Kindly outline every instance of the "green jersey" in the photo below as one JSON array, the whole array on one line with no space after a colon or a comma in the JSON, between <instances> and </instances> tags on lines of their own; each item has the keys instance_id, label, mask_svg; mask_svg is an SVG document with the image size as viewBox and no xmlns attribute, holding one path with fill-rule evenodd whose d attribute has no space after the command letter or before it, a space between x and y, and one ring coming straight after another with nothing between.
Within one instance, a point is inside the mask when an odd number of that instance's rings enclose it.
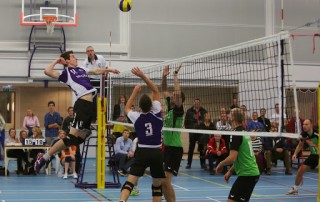
<instances>
[{"instance_id":1,"label":"green jersey","mask_svg":"<svg viewBox=\"0 0 320 202\"><path fill-rule=\"evenodd\" d=\"M183 106L177 107L176 106L172 107L170 105L170 97L166 97L166 104L164 122L164 127L173 128L180 128L182 127L184 111L183 110ZM181 133L180 132L170 131L163 131L162 134L163 132L164 145L166 146L183 147L183 145L180 137Z\"/></svg>"},{"instance_id":2,"label":"green jersey","mask_svg":"<svg viewBox=\"0 0 320 202\"><path fill-rule=\"evenodd\" d=\"M230 150L235 150L239 153L238 154L237 158L233 165L236 173L239 176L256 176L260 175L253 150L252 145L251 138L248 136L230 136ZM244 130L242 126L236 127L236 131L242 131Z\"/></svg>"},{"instance_id":3,"label":"green jersey","mask_svg":"<svg viewBox=\"0 0 320 202\"><path fill-rule=\"evenodd\" d=\"M313 134L309 134L306 132L302 132L301 135L303 139L308 145L309 151L310 149L311 154L318 154L318 134L314 132L311 133Z\"/></svg>"}]
</instances>

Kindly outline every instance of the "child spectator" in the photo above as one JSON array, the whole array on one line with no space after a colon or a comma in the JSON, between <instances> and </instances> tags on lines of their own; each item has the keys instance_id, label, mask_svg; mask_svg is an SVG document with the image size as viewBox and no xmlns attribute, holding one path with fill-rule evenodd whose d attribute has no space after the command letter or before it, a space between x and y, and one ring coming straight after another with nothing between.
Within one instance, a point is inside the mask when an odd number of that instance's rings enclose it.
<instances>
[{"instance_id":1,"label":"child spectator","mask_svg":"<svg viewBox=\"0 0 320 202\"><path fill-rule=\"evenodd\" d=\"M226 158L227 148L226 150L225 140L221 138L221 135L217 135L217 134L212 137L211 137L207 146L207 148L206 155L209 161L209 171L210 175L214 175L215 173L213 166L214 161L217 161L216 164L217 165L223 160ZM226 166L224 169L224 172L226 172Z\"/></svg>"}]
</instances>

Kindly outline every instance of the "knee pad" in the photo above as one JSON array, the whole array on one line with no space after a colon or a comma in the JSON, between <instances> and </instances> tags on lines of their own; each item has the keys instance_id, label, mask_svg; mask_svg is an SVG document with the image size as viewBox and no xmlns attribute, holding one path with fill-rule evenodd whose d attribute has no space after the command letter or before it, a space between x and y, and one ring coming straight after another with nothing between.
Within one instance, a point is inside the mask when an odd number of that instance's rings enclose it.
<instances>
[{"instance_id":1,"label":"knee pad","mask_svg":"<svg viewBox=\"0 0 320 202\"><path fill-rule=\"evenodd\" d=\"M65 145L65 146L69 147L73 145L78 145L78 138L73 135L68 134L63 140L63 141Z\"/></svg>"},{"instance_id":2,"label":"knee pad","mask_svg":"<svg viewBox=\"0 0 320 202\"><path fill-rule=\"evenodd\" d=\"M152 185L152 196L160 196L161 198L162 194L162 185L161 185L157 187Z\"/></svg>"},{"instance_id":3,"label":"knee pad","mask_svg":"<svg viewBox=\"0 0 320 202\"><path fill-rule=\"evenodd\" d=\"M65 157L65 162L66 162L70 163L72 160L73 159L69 156Z\"/></svg>"},{"instance_id":4,"label":"knee pad","mask_svg":"<svg viewBox=\"0 0 320 202\"><path fill-rule=\"evenodd\" d=\"M126 189L129 190L130 194L132 190L133 190L134 186L131 182L127 181L123 184L121 191L122 193L122 190Z\"/></svg>"}]
</instances>

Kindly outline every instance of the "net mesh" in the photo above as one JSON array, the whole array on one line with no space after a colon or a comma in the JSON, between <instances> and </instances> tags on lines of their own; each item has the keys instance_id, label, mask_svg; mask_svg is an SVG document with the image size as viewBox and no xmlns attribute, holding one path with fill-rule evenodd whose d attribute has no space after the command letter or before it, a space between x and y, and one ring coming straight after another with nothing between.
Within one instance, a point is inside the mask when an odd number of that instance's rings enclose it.
<instances>
[{"instance_id":1,"label":"net mesh","mask_svg":"<svg viewBox=\"0 0 320 202\"><path fill-rule=\"evenodd\" d=\"M228 114L234 101L236 101L236 105L242 109L246 118L243 125L246 127L252 119L253 112L257 112L260 116L260 109L266 109L266 117L270 119L273 125L276 129L274 133L245 133L246 135L265 136L278 136L297 137L297 134L290 133L286 133L287 122L291 117L296 106L295 88L295 84L293 79L292 60L290 53L290 39L288 33L281 33L276 35L255 40L223 48L165 62L141 68L145 74L158 86L160 91L162 91L161 86L163 70L165 66L169 65L170 73L167 79L168 90L172 92L174 83L173 74L176 68L181 65L182 66L178 74L181 91L185 94L184 111L186 112L189 108L193 107L195 99L200 99L200 104L211 116L211 122L216 123L220 120L223 113ZM134 87L137 83L142 83L143 86L140 94L150 94L150 91L143 82L129 71L116 75L112 75L112 81L111 90L109 96L112 106L118 103L120 96L124 96L129 97ZM226 134L230 132L197 130L196 128L186 129L182 128L165 128L162 130L168 130L197 133L212 134ZM111 121L124 122L112 113L116 112L112 109L109 116ZM279 112L277 116L273 115L275 113L275 105L279 103ZM239 135L243 135L245 132L236 132L234 131L229 134ZM138 99L134 102L135 110L139 110L138 105ZM161 101L164 109L164 96Z\"/></svg>"}]
</instances>

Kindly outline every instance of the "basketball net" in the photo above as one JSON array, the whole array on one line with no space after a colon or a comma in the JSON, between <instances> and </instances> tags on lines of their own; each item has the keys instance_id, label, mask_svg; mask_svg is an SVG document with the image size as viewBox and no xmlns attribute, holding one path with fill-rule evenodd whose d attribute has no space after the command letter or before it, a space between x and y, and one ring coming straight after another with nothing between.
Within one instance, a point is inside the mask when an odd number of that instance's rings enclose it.
<instances>
[{"instance_id":1,"label":"basketball net","mask_svg":"<svg viewBox=\"0 0 320 202\"><path fill-rule=\"evenodd\" d=\"M47 29L47 33L53 34L52 33L54 32L55 22L57 21L57 17L55 16L43 16L43 19L46 25Z\"/></svg>"}]
</instances>

